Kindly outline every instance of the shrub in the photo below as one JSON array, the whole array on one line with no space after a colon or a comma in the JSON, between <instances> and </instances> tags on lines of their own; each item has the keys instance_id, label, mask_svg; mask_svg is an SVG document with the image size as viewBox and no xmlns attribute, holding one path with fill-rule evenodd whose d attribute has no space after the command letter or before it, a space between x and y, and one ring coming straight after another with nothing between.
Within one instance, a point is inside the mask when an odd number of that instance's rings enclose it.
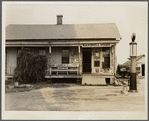
<instances>
[{"instance_id":1,"label":"shrub","mask_svg":"<svg viewBox=\"0 0 149 121\"><path fill-rule=\"evenodd\" d=\"M46 68L47 70L47 57L42 55L40 55L36 53L31 52L29 48L22 48L20 53L18 54L17 61L17 67L15 68L14 73L13 80L21 83L33 83L41 81L44 79Z\"/></svg>"}]
</instances>

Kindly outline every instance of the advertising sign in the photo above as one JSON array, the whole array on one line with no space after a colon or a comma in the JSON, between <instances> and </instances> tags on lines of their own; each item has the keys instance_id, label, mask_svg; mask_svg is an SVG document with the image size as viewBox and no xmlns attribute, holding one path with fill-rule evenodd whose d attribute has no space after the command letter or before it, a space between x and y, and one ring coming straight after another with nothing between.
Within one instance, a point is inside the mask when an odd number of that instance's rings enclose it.
<instances>
[{"instance_id":1,"label":"advertising sign","mask_svg":"<svg viewBox=\"0 0 149 121\"><path fill-rule=\"evenodd\" d=\"M81 46L84 47L110 47L110 44L108 43L99 43L101 44L97 43L85 43Z\"/></svg>"}]
</instances>

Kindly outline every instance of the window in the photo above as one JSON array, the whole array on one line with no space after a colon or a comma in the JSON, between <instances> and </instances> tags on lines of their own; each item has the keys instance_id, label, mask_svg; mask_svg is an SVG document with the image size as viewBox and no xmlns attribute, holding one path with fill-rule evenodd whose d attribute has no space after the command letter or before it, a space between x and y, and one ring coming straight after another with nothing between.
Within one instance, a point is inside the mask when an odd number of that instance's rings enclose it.
<instances>
[{"instance_id":1,"label":"window","mask_svg":"<svg viewBox=\"0 0 149 121\"><path fill-rule=\"evenodd\" d=\"M69 48L68 47L64 47L63 49L62 47L62 64L69 64Z\"/></svg>"},{"instance_id":2,"label":"window","mask_svg":"<svg viewBox=\"0 0 149 121\"><path fill-rule=\"evenodd\" d=\"M100 65L100 61L94 61L94 67L99 67Z\"/></svg>"},{"instance_id":3,"label":"window","mask_svg":"<svg viewBox=\"0 0 149 121\"><path fill-rule=\"evenodd\" d=\"M104 61L102 63L102 68L110 68L110 48L108 47L103 47L102 49L103 55L103 59Z\"/></svg>"},{"instance_id":4,"label":"window","mask_svg":"<svg viewBox=\"0 0 149 121\"><path fill-rule=\"evenodd\" d=\"M42 55L46 55L46 50L39 50L39 54Z\"/></svg>"}]
</instances>

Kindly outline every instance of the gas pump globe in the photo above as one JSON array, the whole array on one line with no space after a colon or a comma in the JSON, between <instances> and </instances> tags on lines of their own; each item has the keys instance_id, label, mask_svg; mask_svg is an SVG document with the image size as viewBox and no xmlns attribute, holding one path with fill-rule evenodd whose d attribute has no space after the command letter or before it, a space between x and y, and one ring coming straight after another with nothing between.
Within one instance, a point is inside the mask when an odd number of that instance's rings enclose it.
<instances>
[{"instance_id":1,"label":"gas pump globe","mask_svg":"<svg viewBox=\"0 0 149 121\"><path fill-rule=\"evenodd\" d=\"M132 41L132 42L129 43L130 49L130 53L131 63L130 78L130 85L129 92L139 92L137 91L136 76L136 66L135 61L137 54L137 43L135 41L136 35L134 32L131 37Z\"/></svg>"},{"instance_id":2,"label":"gas pump globe","mask_svg":"<svg viewBox=\"0 0 149 121\"><path fill-rule=\"evenodd\" d=\"M135 58L137 55L137 43L133 41L135 41L136 34L134 32L131 37L132 41L132 42L129 43L130 49L130 57L134 56Z\"/></svg>"}]
</instances>

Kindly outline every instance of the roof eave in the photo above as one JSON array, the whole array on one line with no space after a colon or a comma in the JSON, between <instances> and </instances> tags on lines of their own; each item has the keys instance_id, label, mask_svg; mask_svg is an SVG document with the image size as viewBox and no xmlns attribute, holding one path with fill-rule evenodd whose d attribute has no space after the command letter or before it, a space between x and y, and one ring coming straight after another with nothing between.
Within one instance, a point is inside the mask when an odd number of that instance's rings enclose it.
<instances>
[{"instance_id":1,"label":"roof eave","mask_svg":"<svg viewBox=\"0 0 149 121\"><path fill-rule=\"evenodd\" d=\"M114 40L119 41L119 39L115 38L44 38L46 39L40 38L36 39L32 38L28 38L24 39L25 38L21 39L23 38L17 39L19 38L16 39L12 38L14 39L6 38L6 40L13 40L11 41L16 40L92 40L90 39L95 40Z\"/></svg>"},{"instance_id":2,"label":"roof eave","mask_svg":"<svg viewBox=\"0 0 149 121\"><path fill-rule=\"evenodd\" d=\"M120 37L121 38L117 38L115 39L119 41L123 38Z\"/></svg>"}]
</instances>

